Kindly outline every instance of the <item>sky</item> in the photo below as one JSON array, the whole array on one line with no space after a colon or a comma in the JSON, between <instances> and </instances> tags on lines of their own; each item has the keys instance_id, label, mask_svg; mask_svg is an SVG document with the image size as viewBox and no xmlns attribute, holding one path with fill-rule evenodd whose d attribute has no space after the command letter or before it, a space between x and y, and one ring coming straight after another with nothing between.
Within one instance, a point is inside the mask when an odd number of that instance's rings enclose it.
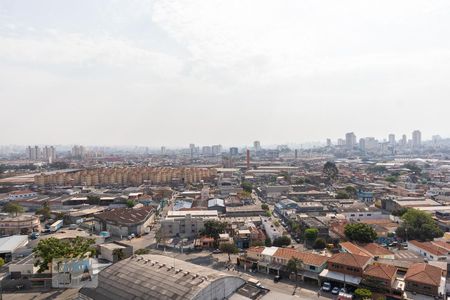
<instances>
[{"instance_id":1,"label":"sky","mask_svg":"<svg viewBox=\"0 0 450 300\"><path fill-rule=\"evenodd\" d=\"M264 144L299 143L344 137L345 133L352 131L359 137L372 136L383 139L390 133L411 135L412 130L420 129L425 140L437 134L450 138L450 1L416 0L385 1L265 0L203 0L127 0L123 1L81 0L0 0L0 144L60 144L174 146L198 144L250 145L255 139Z\"/></svg>"}]
</instances>

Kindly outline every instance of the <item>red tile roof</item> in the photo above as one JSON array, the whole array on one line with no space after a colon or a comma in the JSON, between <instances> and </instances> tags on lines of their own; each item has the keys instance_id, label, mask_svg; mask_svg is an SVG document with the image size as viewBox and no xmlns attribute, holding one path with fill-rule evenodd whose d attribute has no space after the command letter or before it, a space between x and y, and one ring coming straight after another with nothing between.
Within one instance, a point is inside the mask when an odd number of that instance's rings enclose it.
<instances>
[{"instance_id":1,"label":"red tile roof","mask_svg":"<svg viewBox=\"0 0 450 300\"><path fill-rule=\"evenodd\" d=\"M442 272L440 268L430 265L426 263L418 263L411 266L408 270L405 276L405 281L411 281L425 284L435 286L439 286L441 282Z\"/></svg>"},{"instance_id":2,"label":"red tile roof","mask_svg":"<svg viewBox=\"0 0 450 300\"><path fill-rule=\"evenodd\" d=\"M266 247L258 246L256 247L251 247L247 249L247 252L255 253L258 254L262 253L265 248Z\"/></svg>"},{"instance_id":3,"label":"red tile roof","mask_svg":"<svg viewBox=\"0 0 450 300\"><path fill-rule=\"evenodd\" d=\"M371 260L371 258L367 256L357 255L358 254L344 253L338 253L333 256L329 259L329 263L334 263L353 267L362 268Z\"/></svg>"},{"instance_id":4,"label":"red tile roof","mask_svg":"<svg viewBox=\"0 0 450 300\"><path fill-rule=\"evenodd\" d=\"M306 264L316 266L320 266L326 263L328 259L328 257L312 253L305 252L301 252L297 250L289 248L278 248L274 255L274 257L283 258L288 260L294 257L297 258Z\"/></svg>"},{"instance_id":5,"label":"red tile roof","mask_svg":"<svg viewBox=\"0 0 450 300\"><path fill-rule=\"evenodd\" d=\"M446 250L450 252L450 244L446 242L442 241L432 241L431 243Z\"/></svg>"},{"instance_id":6,"label":"red tile roof","mask_svg":"<svg viewBox=\"0 0 450 300\"><path fill-rule=\"evenodd\" d=\"M440 246L433 244L430 242L421 242L414 240L412 240L408 242L412 244L414 244L413 245L426 251L434 255L441 256L443 256L448 255L448 251L443 248Z\"/></svg>"},{"instance_id":7,"label":"red tile roof","mask_svg":"<svg viewBox=\"0 0 450 300\"><path fill-rule=\"evenodd\" d=\"M397 271L397 268L393 266L382 264L375 264L377 265L372 265L368 266L364 272L364 275L384 279L391 281L396 275Z\"/></svg>"}]
</instances>

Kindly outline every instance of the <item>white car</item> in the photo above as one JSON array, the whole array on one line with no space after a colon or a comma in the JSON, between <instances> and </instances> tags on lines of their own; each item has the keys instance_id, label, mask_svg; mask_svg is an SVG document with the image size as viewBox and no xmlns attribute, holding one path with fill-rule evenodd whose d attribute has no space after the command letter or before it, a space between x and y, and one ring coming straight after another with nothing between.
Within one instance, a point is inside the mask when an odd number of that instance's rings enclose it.
<instances>
[{"instance_id":1,"label":"white car","mask_svg":"<svg viewBox=\"0 0 450 300\"><path fill-rule=\"evenodd\" d=\"M330 283L328 282L324 282L322 286L322 290L325 292L330 292L332 288Z\"/></svg>"}]
</instances>

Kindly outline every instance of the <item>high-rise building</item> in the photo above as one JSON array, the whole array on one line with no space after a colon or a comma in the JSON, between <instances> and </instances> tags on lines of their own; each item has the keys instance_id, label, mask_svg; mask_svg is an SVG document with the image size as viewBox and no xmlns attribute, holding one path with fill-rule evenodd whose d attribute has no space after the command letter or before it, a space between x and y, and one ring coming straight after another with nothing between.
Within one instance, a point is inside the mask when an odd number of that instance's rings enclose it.
<instances>
[{"instance_id":1,"label":"high-rise building","mask_svg":"<svg viewBox=\"0 0 450 300\"><path fill-rule=\"evenodd\" d=\"M212 148L212 155L215 155L213 156L220 154L222 151L222 146L220 145L214 145L210 148Z\"/></svg>"},{"instance_id":2,"label":"high-rise building","mask_svg":"<svg viewBox=\"0 0 450 300\"><path fill-rule=\"evenodd\" d=\"M366 149L366 140L364 138L360 138L359 141L359 147L361 151L365 151Z\"/></svg>"},{"instance_id":3,"label":"high-rise building","mask_svg":"<svg viewBox=\"0 0 450 300\"><path fill-rule=\"evenodd\" d=\"M35 147L28 146L27 151L27 155L29 160L38 160L40 157L40 150L38 146L33 146Z\"/></svg>"},{"instance_id":4,"label":"high-rise building","mask_svg":"<svg viewBox=\"0 0 450 300\"><path fill-rule=\"evenodd\" d=\"M237 156L239 153L239 151L237 147L230 147L229 151L231 156Z\"/></svg>"},{"instance_id":5,"label":"high-rise building","mask_svg":"<svg viewBox=\"0 0 450 300\"><path fill-rule=\"evenodd\" d=\"M166 154L166 147L165 146L161 146L161 153L162 155Z\"/></svg>"},{"instance_id":6,"label":"high-rise building","mask_svg":"<svg viewBox=\"0 0 450 300\"><path fill-rule=\"evenodd\" d=\"M406 146L408 141L407 142L407 137L405 133L404 135L403 133L402 138L400 142L401 146L404 147Z\"/></svg>"},{"instance_id":7,"label":"high-rise building","mask_svg":"<svg viewBox=\"0 0 450 300\"><path fill-rule=\"evenodd\" d=\"M344 146L345 144L345 140L344 139L340 139L340 137L337 141L338 146Z\"/></svg>"},{"instance_id":8,"label":"high-rise building","mask_svg":"<svg viewBox=\"0 0 450 300\"><path fill-rule=\"evenodd\" d=\"M421 147L421 132L418 130L414 130L412 134L412 146L415 150L416 149Z\"/></svg>"},{"instance_id":9,"label":"high-rise building","mask_svg":"<svg viewBox=\"0 0 450 300\"><path fill-rule=\"evenodd\" d=\"M52 163L55 161L56 157L56 152L54 147L53 146L47 147L49 146L45 146L43 149L43 160L44 158L47 162Z\"/></svg>"},{"instance_id":10,"label":"high-rise building","mask_svg":"<svg viewBox=\"0 0 450 300\"><path fill-rule=\"evenodd\" d=\"M212 153L212 147L210 146L203 146L202 149L202 155L206 156L210 156Z\"/></svg>"},{"instance_id":11,"label":"high-rise building","mask_svg":"<svg viewBox=\"0 0 450 300\"><path fill-rule=\"evenodd\" d=\"M327 147L331 147L332 145L331 139L329 138L327 138L326 143Z\"/></svg>"},{"instance_id":12,"label":"high-rise building","mask_svg":"<svg viewBox=\"0 0 450 300\"><path fill-rule=\"evenodd\" d=\"M395 146L396 143L395 134L389 134L388 139L390 147L391 146Z\"/></svg>"},{"instance_id":13,"label":"high-rise building","mask_svg":"<svg viewBox=\"0 0 450 300\"><path fill-rule=\"evenodd\" d=\"M84 159L86 152L85 154L85 150L84 146L80 145L75 145L72 147L72 151L71 154L73 158L82 159Z\"/></svg>"},{"instance_id":14,"label":"high-rise building","mask_svg":"<svg viewBox=\"0 0 450 300\"><path fill-rule=\"evenodd\" d=\"M193 158L195 154L195 144L191 144L189 145L190 153L191 158Z\"/></svg>"},{"instance_id":15,"label":"high-rise building","mask_svg":"<svg viewBox=\"0 0 450 300\"><path fill-rule=\"evenodd\" d=\"M345 144L347 149L353 149L355 147L356 143L356 135L352 132L348 133L346 133L345 138Z\"/></svg>"},{"instance_id":16,"label":"high-rise building","mask_svg":"<svg viewBox=\"0 0 450 300\"><path fill-rule=\"evenodd\" d=\"M254 141L253 146L254 144L254 149L255 151L259 151L261 150L261 146L260 141Z\"/></svg>"}]
</instances>

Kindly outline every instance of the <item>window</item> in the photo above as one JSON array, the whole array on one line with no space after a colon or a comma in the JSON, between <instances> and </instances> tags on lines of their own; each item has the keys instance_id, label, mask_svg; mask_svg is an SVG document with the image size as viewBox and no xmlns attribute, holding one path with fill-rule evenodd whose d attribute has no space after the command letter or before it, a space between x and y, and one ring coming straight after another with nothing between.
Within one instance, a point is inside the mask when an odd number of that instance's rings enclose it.
<instances>
[{"instance_id":1,"label":"window","mask_svg":"<svg viewBox=\"0 0 450 300\"><path fill-rule=\"evenodd\" d=\"M309 269L315 271L316 269L316 267L314 266L309 266Z\"/></svg>"},{"instance_id":2,"label":"window","mask_svg":"<svg viewBox=\"0 0 450 300\"><path fill-rule=\"evenodd\" d=\"M352 217L353 217L356 215L354 214L349 215Z\"/></svg>"},{"instance_id":3,"label":"window","mask_svg":"<svg viewBox=\"0 0 450 300\"><path fill-rule=\"evenodd\" d=\"M367 216L371 216L371 214L367 214Z\"/></svg>"}]
</instances>

